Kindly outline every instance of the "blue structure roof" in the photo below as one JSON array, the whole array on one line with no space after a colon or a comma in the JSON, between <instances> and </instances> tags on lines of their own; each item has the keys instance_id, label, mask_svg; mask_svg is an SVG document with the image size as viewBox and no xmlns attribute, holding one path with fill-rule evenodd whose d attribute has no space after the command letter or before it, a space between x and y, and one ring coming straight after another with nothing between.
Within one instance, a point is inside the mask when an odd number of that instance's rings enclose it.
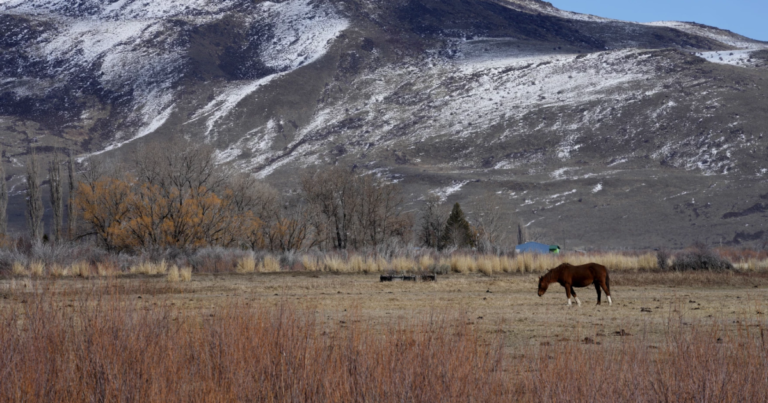
<instances>
[{"instance_id":1,"label":"blue structure roof","mask_svg":"<svg viewBox=\"0 0 768 403\"><path fill-rule=\"evenodd\" d=\"M529 242L516 246L515 250L519 253L537 253L546 254L550 253L550 245L540 243L536 242Z\"/></svg>"}]
</instances>

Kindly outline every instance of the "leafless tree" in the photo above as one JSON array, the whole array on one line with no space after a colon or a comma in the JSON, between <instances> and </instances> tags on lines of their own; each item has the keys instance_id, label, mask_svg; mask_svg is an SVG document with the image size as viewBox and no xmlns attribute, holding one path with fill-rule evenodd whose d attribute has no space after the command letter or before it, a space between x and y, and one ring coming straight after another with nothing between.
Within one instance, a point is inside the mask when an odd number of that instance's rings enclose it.
<instances>
[{"instance_id":1,"label":"leafless tree","mask_svg":"<svg viewBox=\"0 0 768 403\"><path fill-rule=\"evenodd\" d=\"M477 214L476 219L479 238L477 247L482 248L486 251L490 251L491 249L500 247L506 240L507 236L503 223L503 202L497 194L493 193L486 193L480 200L477 205L476 212Z\"/></svg>"},{"instance_id":2,"label":"leafless tree","mask_svg":"<svg viewBox=\"0 0 768 403\"><path fill-rule=\"evenodd\" d=\"M518 221L517 228L517 244L520 245L530 241L527 227L525 227L521 221Z\"/></svg>"},{"instance_id":3,"label":"leafless tree","mask_svg":"<svg viewBox=\"0 0 768 403\"><path fill-rule=\"evenodd\" d=\"M441 241L444 237L445 224L448 218L449 212L446 206L442 205L440 197L434 194L429 194L421 211L421 216L419 232L418 236L422 245L432 248L442 248Z\"/></svg>"},{"instance_id":4,"label":"leafless tree","mask_svg":"<svg viewBox=\"0 0 768 403\"><path fill-rule=\"evenodd\" d=\"M538 228L527 228L528 241L537 242L551 241L548 236L542 229Z\"/></svg>"},{"instance_id":5,"label":"leafless tree","mask_svg":"<svg viewBox=\"0 0 768 403\"><path fill-rule=\"evenodd\" d=\"M356 204L353 199L354 188L353 183L353 175L349 169L337 166L324 170L320 170L312 174L305 175L302 179L302 189L309 204L314 208L318 215L327 224L323 228L331 233L317 235L328 237L334 249L346 249L348 245L354 210Z\"/></svg>"},{"instance_id":6,"label":"leafless tree","mask_svg":"<svg viewBox=\"0 0 768 403\"><path fill-rule=\"evenodd\" d=\"M7 187L4 169L3 162L2 163L3 151L0 147L0 238L7 234L7 212L8 196Z\"/></svg>"},{"instance_id":7,"label":"leafless tree","mask_svg":"<svg viewBox=\"0 0 768 403\"><path fill-rule=\"evenodd\" d=\"M53 158L49 166L50 201L53 214L53 223L52 221L53 237L54 241L58 243L62 240L63 214L63 201L61 177L61 170L59 158L57 152L54 152Z\"/></svg>"},{"instance_id":8,"label":"leafless tree","mask_svg":"<svg viewBox=\"0 0 768 403\"><path fill-rule=\"evenodd\" d=\"M42 204L39 180L39 171L37 158L34 146L31 151L27 166L27 220L31 238L36 242L41 240L43 233L43 217L44 209Z\"/></svg>"},{"instance_id":9,"label":"leafless tree","mask_svg":"<svg viewBox=\"0 0 768 403\"><path fill-rule=\"evenodd\" d=\"M358 248L370 246L375 247L381 244L390 238L403 238L408 230L412 225L409 215L402 212L403 198L399 186L372 175L357 175L353 178L354 184L354 201L356 205L353 211L354 221L354 227L353 247Z\"/></svg>"},{"instance_id":10,"label":"leafless tree","mask_svg":"<svg viewBox=\"0 0 768 403\"><path fill-rule=\"evenodd\" d=\"M326 243L335 249L375 247L393 239L405 240L410 237L413 221L410 215L402 211L403 199L399 186L369 174L356 174L345 168L335 167L306 175L302 180L302 189L309 208L305 216L312 224L314 236L318 238L318 243L321 247Z\"/></svg>"},{"instance_id":11,"label":"leafless tree","mask_svg":"<svg viewBox=\"0 0 768 403\"><path fill-rule=\"evenodd\" d=\"M70 240L73 240L75 236L77 219L76 212L76 202L75 204L76 188L75 161L72 150L69 150L68 155L68 229L67 233Z\"/></svg>"}]
</instances>

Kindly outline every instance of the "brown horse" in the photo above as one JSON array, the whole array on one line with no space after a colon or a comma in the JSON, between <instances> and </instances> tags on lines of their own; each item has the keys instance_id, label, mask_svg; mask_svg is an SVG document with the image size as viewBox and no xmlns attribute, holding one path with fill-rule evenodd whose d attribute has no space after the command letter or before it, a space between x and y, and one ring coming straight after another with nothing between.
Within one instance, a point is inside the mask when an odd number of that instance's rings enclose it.
<instances>
[{"instance_id":1,"label":"brown horse","mask_svg":"<svg viewBox=\"0 0 768 403\"><path fill-rule=\"evenodd\" d=\"M563 263L539 278L539 283L538 294L540 297L544 294L551 283L557 282L565 288L569 307L571 304L571 296L573 296L580 307L581 303L573 288L576 287L585 287L594 283L597 293L597 305L601 305L601 288L605 291L609 304L612 304L610 293L609 280L609 276L607 270L604 266L594 263L590 263L578 266L574 266L567 263Z\"/></svg>"}]
</instances>

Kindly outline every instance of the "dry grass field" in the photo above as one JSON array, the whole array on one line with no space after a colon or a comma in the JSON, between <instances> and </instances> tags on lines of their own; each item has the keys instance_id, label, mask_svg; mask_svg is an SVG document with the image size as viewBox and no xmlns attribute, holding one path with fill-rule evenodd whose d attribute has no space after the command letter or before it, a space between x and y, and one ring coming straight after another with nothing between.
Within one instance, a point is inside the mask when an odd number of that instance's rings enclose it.
<instances>
[{"instance_id":1,"label":"dry grass field","mask_svg":"<svg viewBox=\"0 0 768 403\"><path fill-rule=\"evenodd\" d=\"M555 283L543 297L536 296L536 274L452 274L439 276L436 282L379 282L378 274L284 273L194 274L190 281L169 281L168 275L129 275L91 279L18 277L0 280L0 363L5 365L0 400L129 401L183 401L193 394L203 401L476 401L615 401L621 399L644 401L764 400L768 391L768 351L764 342L768 304L768 273L701 272L672 273L618 272L611 274L613 305L596 306L595 288L576 289L583 305L567 307L564 289ZM78 354L103 354L98 340L109 340L109 346L140 354L143 348L116 335L122 331L154 345L146 350L170 357L161 363L177 369L162 369L165 375L143 380L123 379L116 367L135 365L117 360L103 368ZM301 362L305 374L277 375L286 364L263 364L272 348L291 350L309 340L327 340L319 351L305 346L301 357L322 357L324 364ZM248 359L263 363L258 379L236 380L213 373L195 374L173 372L189 365L188 361L173 362L182 355L185 360L210 360L210 365L226 372L252 373ZM284 338L292 343L268 348L239 346L235 341ZM83 370L81 394L57 384L77 382L60 374ZM140 396L130 395L125 387L143 382L153 385ZM231 343L241 347L211 355L211 343ZM114 370L118 379L87 381ZM96 333L72 346L67 345L90 331ZM332 355L339 345L355 350ZM547 383L549 378L563 380L566 386ZM95 323L113 323L114 329L103 329ZM593 377L609 377L590 387ZM50 384L39 384L42 372ZM284 324L283 311L293 318ZM94 365L80 367L80 359ZM93 330L83 325L95 320ZM332 375L340 384L329 385Z\"/></svg>"}]
</instances>

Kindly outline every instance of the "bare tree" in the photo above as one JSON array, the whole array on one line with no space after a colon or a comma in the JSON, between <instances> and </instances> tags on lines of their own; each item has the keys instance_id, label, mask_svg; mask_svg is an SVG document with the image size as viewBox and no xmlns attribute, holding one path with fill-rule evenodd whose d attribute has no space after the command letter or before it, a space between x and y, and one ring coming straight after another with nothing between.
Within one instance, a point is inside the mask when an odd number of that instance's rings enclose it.
<instances>
[{"instance_id":1,"label":"bare tree","mask_svg":"<svg viewBox=\"0 0 768 403\"><path fill-rule=\"evenodd\" d=\"M7 211L8 197L7 186L5 176L4 168L2 160L3 152L2 148L0 148L0 238L7 234Z\"/></svg>"},{"instance_id":2,"label":"bare tree","mask_svg":"<svg viewBox=\"0 0 768 403\"><path fill-rule=\"evenodd\" d=\"M442 240L444 235L445 225L449 213L446 207L441 204L441 198L433 193L426 197L426 201L421 211L421 218L419 232L420 241L424 246L438 249L442 248Z\"/></svg>"},{"instance_id":3,"label":"bare tree","mask_svg":"<svg viewBox=\"0 0 768 403\"><path fill-rule=\"evenodd\" d=\"M369 174L354 174L348 168L334 167L329 169L305 175L302 181L302 188L309 208L302 216L310 221L320 246L327 244L335 249L374 247L394 239L406 240L410 235L413 222L411 215L403 212L403 197L399 186Z\"/></svg>"},{"instance_id":4,"label":"bare tree","mask_svg":"<svg viewBox=\"0 0 768 403\"><path fill-rule=\"evenodd\" d=\"M354 191L353 195L355 206L353 214L353 230L354 236L352 240L354 248L379 245L391 238L403 238L412 226L410 215L402 213L403 197L399 186L369 174L367 175L358 175L354 177Z\"/></svg>"},{"instance_id":5,"label":"bare tree","mask_svg":"<svg viewBox=\"0 0 768 403\"><path fill-rule=\"evenodd\" d=\"M308 202L324 220L327 224L326 228L330 233L325 234L335 249L347 249L355 205L353 198L353 176L349 169L337 167L332 168L306 175L302 178L302 187Z\"/></svg>"},{"instance_id":6,"label":"bare tree","mask_svg":"<svg viewBox=\"0 0 768 403\"><path fill-rule=\"evenodd\" d=\"M520 245L530 241L527 227L525 227L521 221L518 221L517 228L517 244Z\"/></svg>"},{"instance_id":7,"label":"bare tree","mask_svg":"<svg viewBox=\"0 0 768 403\"><path fill-rule=\"evenodd\" d=\"M73 240L75 236L76 226L76 202L75 204L76 188L75 162L71 148L68 153L68 230L67 232L69 240Z\"/></svg>"},{"instance_id":8,"label":"bare tree","mask_svg":"<svg viewBox=\"0 0 768 403\"><path fill-rule=\"evenodd\" d=\"M548 240L548 235L542 230L538 228L526 228L527 232L528 241L537 242L549 241Z\"/></svg>"},{"instance_id":9,"label":"bare tree","mask_svg":"<svg viewBox=\"0 0 768 403\"><path fill-rule=\"evenodd\" d=\"M58 152L54 152L53 158L49 166L50 199L53 215L52 230L53 228L53 240L58 243L62 240L63 214L63 201L61 177L61 170Z\"/></svg>"},{"instance_id":10,"label":"bare tree","mask_svg":"<svg viewBox=\"0 0 768 403\"><path fill-rule=\"evenodd\" d=\"M506 240L508 234L504 231L503 220L503 211L502 207L503 203L499 196L494 193L487 193L480 199L476 210L478 214L476 221L479 232L478 247L488 251L503 244Z\"/></svg>"},{"instance_id":11,"label":"bare tree","mask_svg":"<svg viewBox=\"0 0 768 403\"><path fill-rule=\"evenodd\" d=\"M35 241L40 241L43 234L43 217L44 209L42 204L40 187L38 175L39 171L35 147L32 147L27 166L27 220L31 238Z\"/></svg>"}]
</instances>

